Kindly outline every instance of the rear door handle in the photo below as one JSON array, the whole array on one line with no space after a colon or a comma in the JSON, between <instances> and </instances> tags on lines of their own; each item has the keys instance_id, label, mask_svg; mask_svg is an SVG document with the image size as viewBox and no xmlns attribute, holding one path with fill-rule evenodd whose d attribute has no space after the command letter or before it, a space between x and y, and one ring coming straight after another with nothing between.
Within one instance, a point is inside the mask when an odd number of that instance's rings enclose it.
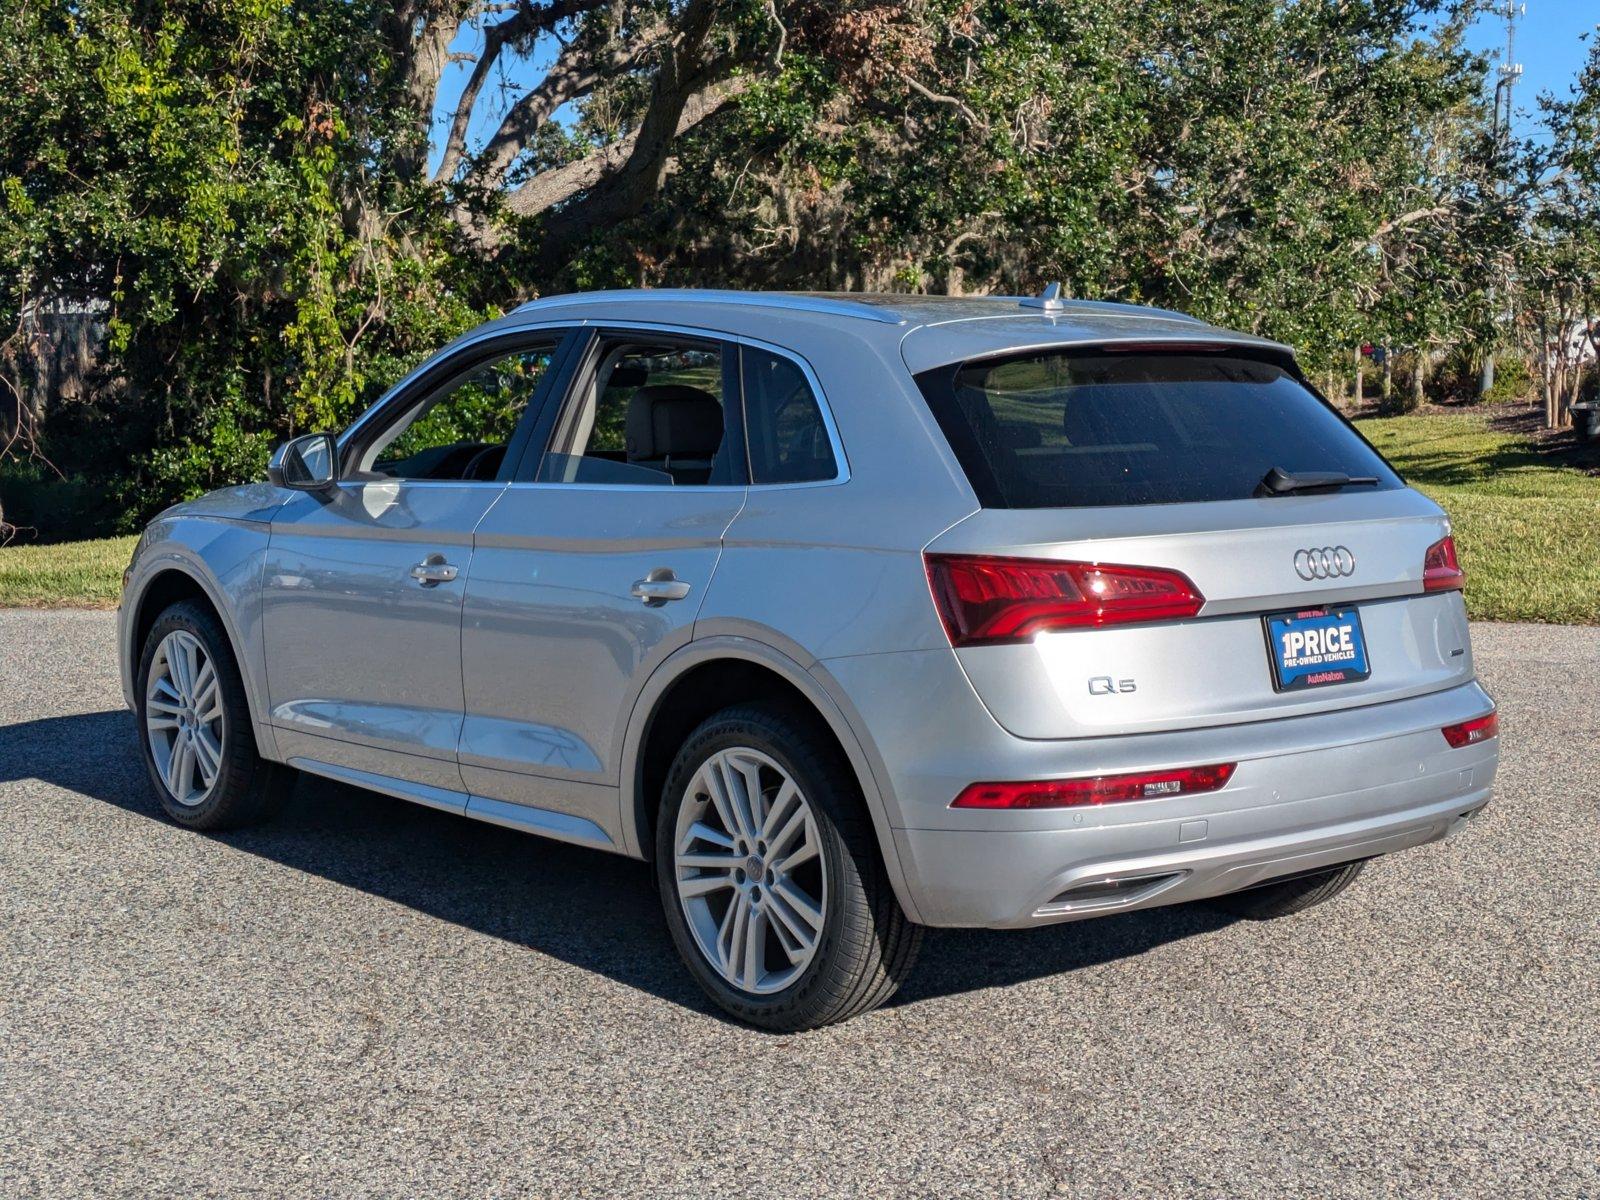
<instances>
[{"instance_id":1,"label":"rear door handle","mask_svg":"<svg viewBox=\"0 0 1600 1200\"><path fill-rule=\"evenodd\" d=\"M630 594L650 607L658 607L670 601L683 599L690 594L691 585L676 578L670 567L651 570L645 579L637 580L631 585Z\"/></svg>"},{"instance_id":2,"label":"rear door handle","mask_svg":"<svg viewBox=\"0 0 1600 1200\"><path fill-rule=\"evenodd\" d=\"M458 577L458 567L446 562L442 554L431 554L424 561L413 566L408 573L425 587L453 581Z\"/></svg>"}]
</instances>

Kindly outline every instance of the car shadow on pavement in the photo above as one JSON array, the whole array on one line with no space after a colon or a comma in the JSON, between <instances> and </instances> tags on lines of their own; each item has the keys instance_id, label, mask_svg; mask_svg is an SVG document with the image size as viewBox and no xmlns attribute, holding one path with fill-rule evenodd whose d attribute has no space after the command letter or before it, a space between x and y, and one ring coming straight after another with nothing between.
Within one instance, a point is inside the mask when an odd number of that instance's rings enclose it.
<instances>
[{"instance_id":1,"label":"car shadow on pavement","mask_svg":"<svg viewBox=\"0 0 1600 1200\"><path fill-rule=\"evenodd\" d=\"M634 860L542 839L304 775L278 817L262 827L220 834L196 834L484 934L522 945L710 1015L714 1010L678 962L660 912L650 867ZM917 966L894 1002L898 1005L1035 979L1143 953L1166 943L1221 928L1229 919L1192 904L1026 931L930 930ZM33 779L165 824L134 742L133 717L122 710L110 710L0 726L0 784Z\"/></svg>"}]
</instances>

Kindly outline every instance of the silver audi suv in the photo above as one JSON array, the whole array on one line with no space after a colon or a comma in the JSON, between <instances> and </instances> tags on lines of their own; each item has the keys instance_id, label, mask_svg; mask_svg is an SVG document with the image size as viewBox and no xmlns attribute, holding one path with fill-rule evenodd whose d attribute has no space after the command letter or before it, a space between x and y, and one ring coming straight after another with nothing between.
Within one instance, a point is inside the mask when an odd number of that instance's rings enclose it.
<instances>
[{"instance_id":1,"label":"silver audi suv","mask_svg":"<svg viewBox=\"0 0 1600 1200\"><path fill-rule=\"evenodd\" d=\"M274 455L269 482L225 489L166 511L146 529L125 578L119 633L124 685L156 794L174 822L211 830L262 818L298 770L519 830L652 861L670 932L689 970L715 1002L739 1018L782 1031L818 1026L880 1005L907 975L925 925L1020 928L1201 899L1255 919L1292 914L1339 893L1373 857L1449 836L1487 803L1497 761L1495 705L1475 679L1457 557L1445 515L1415 491L1304 380L1289 349L1168 311L1059 299L1053 288L1035 299L648 291L548 297L465 335L411 373L343 433L297 437Z\"/></svg>"}]
</instances>

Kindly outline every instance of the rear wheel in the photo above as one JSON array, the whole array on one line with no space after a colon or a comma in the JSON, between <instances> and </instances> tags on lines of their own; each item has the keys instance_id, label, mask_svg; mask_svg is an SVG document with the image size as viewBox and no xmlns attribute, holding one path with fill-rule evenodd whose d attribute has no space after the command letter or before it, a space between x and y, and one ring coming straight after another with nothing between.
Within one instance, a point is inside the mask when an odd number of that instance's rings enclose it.
<instances>
[{"instance_id":1,"label":"rear wheel","mask_svg":"<svg viewBox=\"0 0 1600 1200\"><path fill-rule=\"evenodd\" d=\"M853 778L826 735L810 721L778 709L752 705L727 709L704 722L681 747L664 788L657 830L657 870L662 902L675 944L691 972L712 999L735 1017L772 1030L793 1031L834 1023L884 1003L909 973L922 933L901 911L884 872L873 831Z\"/></svg>"},{"instance_id":2,"label":"rear wheel","mask_svg":"<svg viewBox=\"0 0 1600 1200\"><path fill-rule=\"evenodd\" d=\"M250 825L266 817L282 798L291 773L257 754L243 682L229 643L213 613L200 604L187 601L172 605L161 614L145 640L136 689L138 724L145 765L164 812L175 822L195 829L214 830Z\"/></svg>"},{"instance_id":3,"label":"rear wheel","mask_svg":"<svg viewBox=\"0 0 1600 1200\"><path fill-rule=\"evenodd\" d=\"M1366 864L1365 859L1326 870L1214 898L1211 903L1229 914L1246 919L1265 920L1292 915L1332 899L1344 890L1360 875Z\"/></svg>"}]
</instances>

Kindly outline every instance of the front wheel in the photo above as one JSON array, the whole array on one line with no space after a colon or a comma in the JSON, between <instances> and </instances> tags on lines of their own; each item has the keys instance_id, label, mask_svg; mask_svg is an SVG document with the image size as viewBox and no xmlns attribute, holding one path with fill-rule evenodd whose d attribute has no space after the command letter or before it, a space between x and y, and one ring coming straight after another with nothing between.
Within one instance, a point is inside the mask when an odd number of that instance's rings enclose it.
<instances>
[{"instance_id":1,"label":"front wheel","mask_svg":"<svg viewBox=\"0 0 1600 1200\"><path fill-rule=\"evenodd\" d=\"M706 720L684 743L668 775L657 825L657 875L667 921L679 953L707 994L730 1014L753 1024L784 1032L813 1028L850 1017L884 1003L909 973L922 933L899 908L882 865L871 824L853 777L826 735L812 722L779 709L753 705L727 709Z\"/></svg>"},{"instance_id":2,"label":"front wheel","mask_svg":"<svg viewBox=\"0 0 1600 1200\"><path fill-rule=\"evenodd\" d=\"M240 827L264 819L280 802L291 776L287 769L260 757L256 749L242 677L219 621L204 605L180 601L161 613L145 640L137 680L137 716L144 760L164 813L175 822L194 829L211 830Z\"/></svg>"}]
</instances>

